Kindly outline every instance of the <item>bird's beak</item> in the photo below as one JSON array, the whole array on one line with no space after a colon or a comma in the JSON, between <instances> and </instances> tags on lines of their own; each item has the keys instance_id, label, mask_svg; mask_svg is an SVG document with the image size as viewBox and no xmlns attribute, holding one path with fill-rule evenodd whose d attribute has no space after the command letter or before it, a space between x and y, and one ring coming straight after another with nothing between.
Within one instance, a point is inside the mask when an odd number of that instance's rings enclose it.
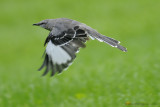
<instances>
[{"instance_id":1,"label":"bird's beak","mask_svg":"<svg viewBox=\"0 0 160 107\"><path fill-rule=\"evenodd\" d=\"M37 26L41 25L41 23L40 23L36 23L32 25Z\"/></svg>"}]
</instances>

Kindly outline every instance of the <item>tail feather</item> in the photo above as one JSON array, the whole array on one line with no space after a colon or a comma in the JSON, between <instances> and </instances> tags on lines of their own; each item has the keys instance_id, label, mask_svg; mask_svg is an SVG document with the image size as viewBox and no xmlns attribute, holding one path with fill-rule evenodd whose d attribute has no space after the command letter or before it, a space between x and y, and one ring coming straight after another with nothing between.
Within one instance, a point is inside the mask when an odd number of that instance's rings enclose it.
<instances>
[{"instance_id":1,"label":"tail feather","mask_svg":"<svg viewBox=\"0 0 160 107\"><path fill-rule=\"evenodd\" d=\"M112 46L113 47L115 47L121 50L122 51L126 52L128 50L126 48L118 44L120 43L116 41L118 40L115 40L102 35L101 36L99 39L100 39L104 42Z\"/></svg>"},{"instance_id":2,"label":"tail feather","mask_svg":"<svg viewBox=\"0 0 160 107\"><path fill-rule=\"evenodd\" d=\"M117 48L125 52L127 52L127 49L124 47L118 44L117 43Z\"/></svg>"},{"instance_id":3,"label":"tail feather","mask_svg":"<svg viewBox=\"0 0 160 107\"><path fill-rule=\"evenodd\" d=\"M121 42L119 41L118 41L112 38L106 36L107 38L114 42L118 44Z\"/></svg>"},{"instance_id":4,"label":"tail feather","mask_svg":"<svg viewBox=\"0 0 160 107\"><path fill-rule=\"evenodd\" d=\"M126 52L128 50L126 48L118 44L120 43L116 41L118 40L115 40L102 35L100 35L98 39L99 39L104 42L112 46L113 47L115 47L121 50L122 51Z\"/></svg>"},{"instance_id":5,"label":"tail feather","mask_svg":"<svg viewBox=\"0 0 160 107\"><path fill-rule=\"evenodd\" d=\"M113 47L115 47L125 52L128 50L124 47L118 44L120 43L120 42L112 38L102 35L95 30L87 26L87 28L85 25L86 29L86 30L90 36L100 41L100 42L104 42L112 46Z\"/></svg>"}]
</instances>

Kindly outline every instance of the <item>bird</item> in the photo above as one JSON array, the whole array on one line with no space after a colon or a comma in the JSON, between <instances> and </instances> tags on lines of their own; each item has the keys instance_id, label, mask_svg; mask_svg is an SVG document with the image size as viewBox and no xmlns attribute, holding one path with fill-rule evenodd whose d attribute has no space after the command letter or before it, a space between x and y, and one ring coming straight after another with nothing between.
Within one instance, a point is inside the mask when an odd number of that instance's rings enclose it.
<instances>
[{"instance_id":1,"label":"bird","mask_svg":"<svg viewBox=\"0 0 160 107\"><path fill-rule=\"evenodd\" d=\"M120 45L120 41L118 41L114 39L103 35L99 33L96 30L85 24L75 20L66 18L58 18L54 19L46 19L32 25L37 26L39 26L49 31L50 31L44 43L44 47L45 45L46 47L43 57L44 55L44 60L40 68L38 69L39 71L45 68L44 73L41 75L44 76L49 72L51 71L51 74L49 75L53 76L56 74L58 74L65 70L71 65L73 61L76 57L76 53L78 53L80 48L84 48L86 47L85 43L91 38L93 40L95 39L101 42L107 43L107 44L111 46L119 49L124 52L128 51L126 50L128 49Z\"/></svg>"}]
</instances>

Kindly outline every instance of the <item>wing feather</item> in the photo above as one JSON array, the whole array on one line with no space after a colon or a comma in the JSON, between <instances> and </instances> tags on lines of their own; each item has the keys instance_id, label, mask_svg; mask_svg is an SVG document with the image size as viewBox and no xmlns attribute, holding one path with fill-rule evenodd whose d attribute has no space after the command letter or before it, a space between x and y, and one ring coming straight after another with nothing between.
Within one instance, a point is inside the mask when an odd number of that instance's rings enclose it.
<instances>
[{"instance_id":1,"label":"wing feather","mask_svg":"<svg viewBox=\"0 0 160 107\"><path fill-rule=\"evenodd\" d=\"M46 67L45 72L44 70L43 76L46 75L51 69L51 76L53 76L57 73L61 73L64 69L66 69L71 65L73 61L76 57L76 54L79 50L79 48L85 48L85 43L88 39L86 32L80 29L70 29L67 31L65 31L56 36L51 33L50 33L45 42L47 45L45 53L45 58L43 63L39 70L44 69L42 68Z\"/></svg>"}]
</instances>

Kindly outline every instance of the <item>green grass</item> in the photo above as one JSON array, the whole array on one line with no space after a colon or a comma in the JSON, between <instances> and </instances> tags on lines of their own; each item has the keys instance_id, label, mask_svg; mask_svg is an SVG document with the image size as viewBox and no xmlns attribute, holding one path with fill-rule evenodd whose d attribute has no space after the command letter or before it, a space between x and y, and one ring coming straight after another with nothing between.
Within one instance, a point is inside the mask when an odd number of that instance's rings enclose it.
<instances>
[{"instance_id":1,"label":"green grass","mask_svg":"<svg viewBox=\"0 0 160 107\"><path fill-rule=\"evenodd\" d=\"M132 106L154 106L160 106L160 87L159 83L160 73L160 51L159 47L160 33L160 14L159 10L160 4L160 0L137 0L131 1L123 0L119 1L113 0L90 0L82 1L68 0L64 1L56 0L58 1L18 0L0 0L0 7L1 12L0 19L0 95L0 107L121 107L128 106L125 104L132 104ZM58 18L60 17L71 18L83 22L99 31L101 33L121 41L122 45L128 48L128 52L126 53L122 52L103 43L96 41L88 41L86 49L81 49L80 53L77 54L77 58L69 68L60 75L56 75L52 78L48 75L44 77L40 77L43 71L38 72L37 70L43 60L41 57L45 48L43 45L45 39L49 32L39 27L33 27L32 24L48 18Z\"/></svg>"}]
</instances>

